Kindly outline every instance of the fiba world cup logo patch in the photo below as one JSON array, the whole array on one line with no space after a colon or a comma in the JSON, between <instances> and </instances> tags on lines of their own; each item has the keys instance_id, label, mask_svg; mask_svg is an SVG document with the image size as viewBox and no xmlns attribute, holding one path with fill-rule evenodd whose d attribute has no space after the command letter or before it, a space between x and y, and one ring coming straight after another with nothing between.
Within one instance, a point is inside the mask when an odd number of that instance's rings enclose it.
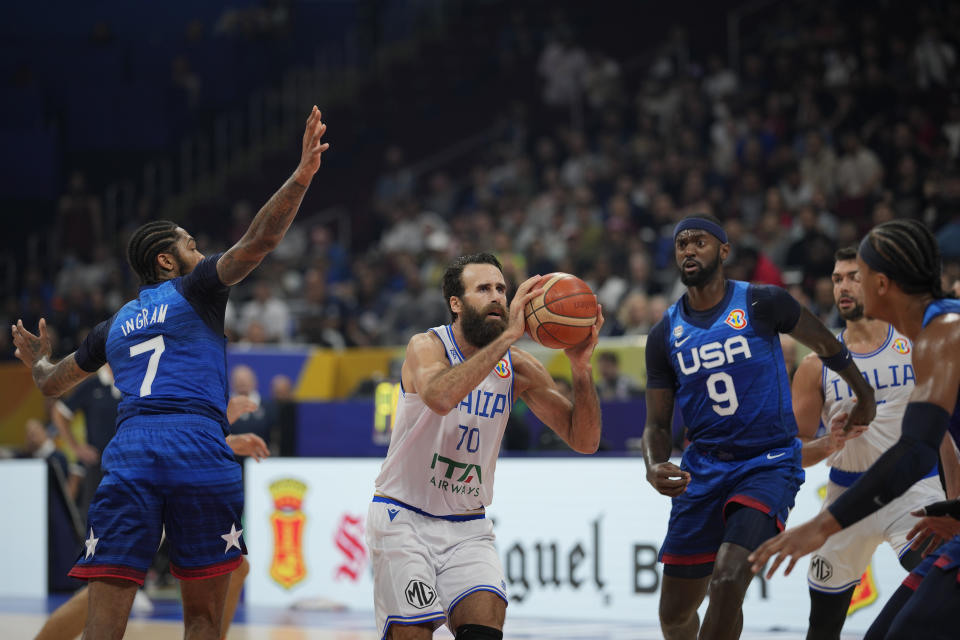
<instances>
[{"instance_id":1,"label":"fiba world cup logo patch","mask_svg":"<svg viewBox=\"0 0 960 640\"><path fill-rule=\"evenodd\" d=\"M733 309L728 315L725 321L725 323L734 329L740 330L746 327L747 323L745 312L741 309Z\"/></svg>"},{"instance_id":2,"label":"fiba world cup logo patch","mask_svg":"<svg viewBox=\"0 0 960 640\"><path fill-rule=\"evenodd\" d=\"M294 479L281 479L270 484L269 488L274 504L275 510L270 518L274 539L274 550L269 575L282 587L289 589L304 579L307 574L303 553L303 542L306 518L301 509L307 484Z\"/></svg>"},{"instance_id":3,"label":"fiba world cup logo patch","mask_svg":"<svg viewBox=\"0 0 960 640\"><path fill-rule=\"evenodd\" d=\"M909 343L906 339L902 338L898 338L893 341L891 346L893 350L902 355L910 354L910 347Z\"/></svg>"},{"instance_id":4,"label":"fiba world cup logo patch","mask_svg":"<svg viewBox=\"0 0 960 640\"><path fill-rule=\"evenodd\" d=\"M506 359L501 359L494 368L494 370L499 377L505 379L510 376L510 369Z\"/></svg>"}]
</instances>

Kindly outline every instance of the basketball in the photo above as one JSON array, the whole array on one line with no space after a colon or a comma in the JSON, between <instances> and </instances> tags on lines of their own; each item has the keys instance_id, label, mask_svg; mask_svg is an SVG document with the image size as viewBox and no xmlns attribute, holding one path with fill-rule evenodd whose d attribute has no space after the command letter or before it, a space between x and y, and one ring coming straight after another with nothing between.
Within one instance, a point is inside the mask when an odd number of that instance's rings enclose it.
<instances>
[{"instance_id":1,"label":"basketball","mask_svg":"<svg viewBox=\"0 0 960 640\"><path fill-rule=\"evenodd\" d=\"M528 333L534 341L548 348L563 349L578 345L589 337L597 315L597 300L595 295L587 284L579 278L570 274L558 272L545 275L541 281L543 292L525 305L525 318Z\"/></svg>"}]
</instances>

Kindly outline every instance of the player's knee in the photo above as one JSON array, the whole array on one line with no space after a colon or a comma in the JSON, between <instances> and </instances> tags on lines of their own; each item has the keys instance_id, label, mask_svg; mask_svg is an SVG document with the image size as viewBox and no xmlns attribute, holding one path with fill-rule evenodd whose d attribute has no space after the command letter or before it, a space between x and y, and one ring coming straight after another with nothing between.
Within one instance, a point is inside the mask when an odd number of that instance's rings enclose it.
<instances>
[{"instance_id":1,"label":"player's knee","mask_svg":"<svg viewBox=\"0 0 960 640\"><path fill-rule=\"evenodd\" d=\"M669 601L665 598L661 598L659 609L659 615L661 626L665 629L672 629L682 627L690 623L697 610L695 606L690 606L687 602Z\"/></svg>"},{"instance_id":2,"label":"player's knee","mask_svg":"<svg viewBox=\"0 0 960 640\"><path fill-rule=\"evenodd\" d=\"M502 640L503 636L502 630L482 625L472 624L465 624L457 628L455 640Z\"/></svg>"}]
</instances>

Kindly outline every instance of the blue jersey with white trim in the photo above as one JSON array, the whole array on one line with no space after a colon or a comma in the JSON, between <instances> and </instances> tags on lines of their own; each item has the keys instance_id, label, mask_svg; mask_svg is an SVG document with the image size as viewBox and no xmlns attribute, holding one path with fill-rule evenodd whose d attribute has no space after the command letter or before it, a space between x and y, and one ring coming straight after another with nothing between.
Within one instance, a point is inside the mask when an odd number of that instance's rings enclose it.
<instances>
[{"instance_id":1,"label":"blue jersey with white trim","mask_svg":"<svg viewBox=\"0 0 960 640\"><path fill-rule=\"evenodd\" d=\"M935 318L939 316L951 313L960 314L960 300L956 299L939 299L930 303L926 308L923 319L922 325L924 328ZM958 395L949 424L949 430L955 442L960 446L960 389L958 389ZM957 353L952 355L957 358Z\"/></svg>"},{"instance_id":2,"label":"blue jersey with white trim","mask_svg":"<svg viewBox=\"0 0 960 640\"><path fill-rule=\"evenodd\" d=\"M223 316L229 289L219 281L216 271L216 255L201 261L191 273L182 277L142 287L137 298L124 305L113 318L97 326L77 352L77 363L86 370L95 370L105 361L111 365L117 387L122 394L117 420L118 427L128 418L136 415L185 413L204 416L221 424L225 434L230 431L226 418L227 386L225 345L226 339L223 333Z\"/></svg>"},{"instance_id":3,"label":"blue jersey with white trim","mask_svg":"<svg viewBox=\"0 0 960 640\"><path fill-rule=\"evenodd\" d=\"M674 373L676 395L691 441L705 449L717 449L733 455L750 455L788 443L798 432L792 409L789 380L777 331L759 331L752 310L757 301L750 298L750 283L729 280L725 297L705 318L695 318L686 310L685 297L672 305L664 317L667 355Z\"/></svg>"}]
</instances>

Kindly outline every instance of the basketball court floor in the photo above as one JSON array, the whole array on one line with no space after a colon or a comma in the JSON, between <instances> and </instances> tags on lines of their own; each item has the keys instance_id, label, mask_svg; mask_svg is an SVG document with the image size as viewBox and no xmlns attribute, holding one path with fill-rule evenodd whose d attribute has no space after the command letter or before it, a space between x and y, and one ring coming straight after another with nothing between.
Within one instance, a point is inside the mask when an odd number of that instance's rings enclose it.
<instances>
[{"instance_id":1,"label":"basketball court floor","mask_svg":"<svg viewBox=\"0 0 960 640\"><path fill-rule=\"evenodd\" d=\"M228 636L228 640L380 640L374 628L372 611L306 611L286 609L248 608L241 604ZM504 638L520 640L659 640L662 636L656 627L640 627L622 622L585 621L575 622L509 617L509 611ZM0 636L5 640L30 640L41 627L48 613L65 601L64 597L51 596L45 600L0 598ZM180 603L174 600L154 600L154 612L150 615L132 614L125 638L149 640L177 640L183 637ZM745 640L802 640L806 634L800 631L748 629L740 636ZM451 640L452 636L444 627L435 633L435 639ZM844 634L841 640L855 640L862 636Z\"/></svg>"}]
</instances>

